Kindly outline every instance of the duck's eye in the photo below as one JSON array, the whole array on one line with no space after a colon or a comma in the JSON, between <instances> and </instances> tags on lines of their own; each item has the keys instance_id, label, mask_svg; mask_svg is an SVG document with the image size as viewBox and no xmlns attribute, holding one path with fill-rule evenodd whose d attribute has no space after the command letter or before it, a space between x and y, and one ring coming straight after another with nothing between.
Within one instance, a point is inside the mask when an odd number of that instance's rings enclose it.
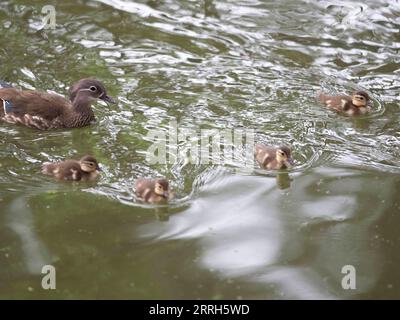
<instances>
[{"instance_id":1,"label":"duck's eye","mask_svg":"<svg viewBox=\"0 0 400 320\"><path fill-rule=\"evenodd\" d=\"M95 92L97 91L97 88L95 86L91 86L89 89L90 91Z\"/></svg>"}]
</instances>

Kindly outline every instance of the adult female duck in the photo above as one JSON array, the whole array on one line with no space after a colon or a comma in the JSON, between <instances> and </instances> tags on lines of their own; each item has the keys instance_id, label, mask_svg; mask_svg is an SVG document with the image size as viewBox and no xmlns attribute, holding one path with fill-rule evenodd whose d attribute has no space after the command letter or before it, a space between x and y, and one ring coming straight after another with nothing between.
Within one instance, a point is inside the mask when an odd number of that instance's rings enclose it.
<instances>
[{"instance_id":1,"label":"adult female duck","mask_svg":"<svg viewBox=\"0 0 400 320\"><path fill-rule=\"evenodd\" d=\"M108 96L104 86L100 81L92 79L83 79L74 84L70 89L70 101L56 94L37 91L24 91L9 87L0 88L0 119L11 124L18 124L37 129L42 130L61 128L74 128L86 126L95 121L95 117L91 105L95 100L100 99L108 103L115 103L114 99Z\"/></svg>"}]
</instances>

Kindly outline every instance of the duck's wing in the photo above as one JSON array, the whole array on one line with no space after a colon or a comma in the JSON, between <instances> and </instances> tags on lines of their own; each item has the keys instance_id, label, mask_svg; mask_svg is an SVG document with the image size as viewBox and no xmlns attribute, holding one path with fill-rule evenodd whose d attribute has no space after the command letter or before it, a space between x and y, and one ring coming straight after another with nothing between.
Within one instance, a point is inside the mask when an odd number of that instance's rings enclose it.
<instances>
[{"instance_id":1,"label":"duck's wing","mask_svg":"<svg viewBox=\"0 0 400 320\"><path fill-rule=\"evenodd\" d=\"M268 146L261 144L256 144L255 149L255 153L256 159L259 164L263 166L266 166L270 161L274 160L275 156L276 149L273 147Z\"/></svg>"},{"instance_id":2,"label":"duck's wing","mask_svg":"<svg viewBox=\"0 0 400 320\"><path fill-rule=\"evenodd\" d=\"M135 184L136 195L140 198L147 200L150 195L152 194L152 190L154 189L154 181L142 179L138 179Z\"/></svg>"},{"instance_id":3,"label":"duck's wing","mask_svg":"<svg viewBox=\"0 0 400 320\"><path fill-rule=\"evenodd\" d=\"M318 93L317 98L320 102L325 104L327 106L336 110L346 110L348 107L349 103L351 103L351 98L350 96L342 95L335 96L327 95L323 93Z\"/></svg>"},{"instance_id":4,"label":"duck's wing","mask_svg":"<svg viewBox=\"0 0 400 320\"><path fill-rule=\"evenodd\" d=\"M77 181L81 180L82 178L82 173L80 165L78 161L72 160L68 160L58 164L55 175L58 179Z\"/></svg>"},{"instance_id":5,"label":"duck's wing","mask_svg":"<svg viewBox=\"0 0 400 320\"><path fill-rule=\"evenodd\" d=\"M62 114L69 108L71 108L71 103L64 98L55 94L33 91L23 91L13 88L2 88L0 91L0 115L4 115L10 113L16 116L20 116L21 117L27 114L32 116L36 116L48 120L52 120L58 117Z\"/></svg>"},{"instance_id":6,"label":"duck's wing","mask_svg":"<svg viewBox=\"0 0 400 320\"><path fill-rule=\"evenodd\" d=\"M42 173L48 175L54 175L54 171L55 171L57 167L57 163L54 163L46 162L42 164Z\"/></svg>"},{"instance_id":7,"label":"duck's wing","mask_svg":"<svg viewBox=\"0 0 400 320\"><path fill-rule=\"evenodd\" d=\"M330 96L320 91L318 91L316 97L317 100L322 103L326 103L326 101L330 99L333 96Z\"/></svg>"}]
</instances>

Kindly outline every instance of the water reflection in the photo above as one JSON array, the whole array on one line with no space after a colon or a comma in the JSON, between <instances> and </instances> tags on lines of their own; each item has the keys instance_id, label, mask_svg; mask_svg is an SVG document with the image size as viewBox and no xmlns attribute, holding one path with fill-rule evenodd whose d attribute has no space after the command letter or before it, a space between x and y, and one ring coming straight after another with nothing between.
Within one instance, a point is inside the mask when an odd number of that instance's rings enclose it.
<instances>
[{"instance_id":1,"label":"water reflection","mask_svg":"<svg viewBox=\"0 0 400 320\"><path fill-rule=\"evenodd\" d=\"M291 183L291 179L288 173L278 173L276 177L276 182L279 189L286 189L290 188Z\"/></svg>"},{"instance_id":2,"label":"water reflection","mask_svg":"<svg viewBox=\"0 0 400 320\"><path fill-rule=\"evenodd\" d=\"M204 0L204 15L205 17L209 17L220 18L220 16L216 7L216 5L215 1L211 0Z\"/></svg>"},{"instance_id":3,"label":"water reflection","mask_svg":"<svg viewBox=\"0 0 400 320\"><path fill-rule=\"evenodd\" d=\"M371 236L370 230L381 216L388 208L388 204L377 199L393 199L394 194L387 186L394 183L394 178L385 177L385 190L381 194L382 183L377 183L377 173L362 174L344 169L322 168L313 170L313 174L297 176L289 192L278 191L273 178L228 175L204 186L199 191L199 197L193 202L191 207L172 219L165 225L151 223L140 227L142 236L164 241L191 239L196 239L197 246L200 250L199 265L218 274L218 278L241 278L246 275L247 281L272 285L281 297L306 299L311 298L328 299L356 295L370 290L376 283L382 271L382 254L378 248L370 246ZM345 291L341 288L341 268L346 264L354 265L358 271L357 290L353 292ZM373 206L366 199L375 199Z\"/></svg>"},{"instance_id":4,"label":"water reflection","mask_svg":"<svg viewBox=\"0 0 400 320\"><path fill-rule=\"evenodd\" d=\"M51 259L47 247L36 233L35 223L33 213L30 208L28 200L30 195L21 195L12 200L10 204L6 207L5 211L7 215L6 222L10 228L18 236L22 251L22 258L24 262L24 266L30 274L40 274L43 266L51 263Z\"/></svg>"}]
</instances>

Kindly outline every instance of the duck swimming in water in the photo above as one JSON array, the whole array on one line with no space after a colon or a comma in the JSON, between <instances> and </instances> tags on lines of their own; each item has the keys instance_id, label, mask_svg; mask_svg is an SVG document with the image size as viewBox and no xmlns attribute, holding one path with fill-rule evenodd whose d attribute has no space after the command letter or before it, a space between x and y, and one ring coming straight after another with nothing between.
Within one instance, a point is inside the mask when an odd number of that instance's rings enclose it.
<instances>
[{"instance_id":1,"label":"duck swimming in water","mask_svg":"<svg viewBox=\"0 0 400 320\"><path fill-rule=\"evenodd\" d=\"M371 108L369 104L370 102L370 98L368 94L364 91L357 91L352 94L352 96L342 95L335 96L327 95L323 93L319 93L317 97L319 101L323 103L330 108L338 112L342 112L350 116L364 114L370 112Z\"/></svg>"},{"instance_id":2,"label":"duck swimming in water","mask_svg":"<svg viewBox=\"0 0 400 320\"><path fill-rule=\"evenodd\" d=\"M289 168L293 166L294 162L291 155L291 149L288 147L283 145L278 147L269 146L262 144L256 144L255 149L255 157L257 162L262 168L272 170L277 170Z\"/></svg>"},{"instance_id":3,"label":"duck swimming in water","mask_svg":"<svg viewBox=\"0 0 400 320\"><path fill-rule=\"evenodd\" d=\"M61 128L72 128L83 127L88 125L95 121L95 117L91 106L94 101L98 99L102 100L108 103L115 103L114 99L108 96L105 88L100 81L92 79L82 79L73 85L70 89L70 101L56 94L37 91L25 91L10 87L9 85L2 85L0 88L0 120L13 124L18 124L37 129L42 130Z\"/></svg>"}]
</instances>

